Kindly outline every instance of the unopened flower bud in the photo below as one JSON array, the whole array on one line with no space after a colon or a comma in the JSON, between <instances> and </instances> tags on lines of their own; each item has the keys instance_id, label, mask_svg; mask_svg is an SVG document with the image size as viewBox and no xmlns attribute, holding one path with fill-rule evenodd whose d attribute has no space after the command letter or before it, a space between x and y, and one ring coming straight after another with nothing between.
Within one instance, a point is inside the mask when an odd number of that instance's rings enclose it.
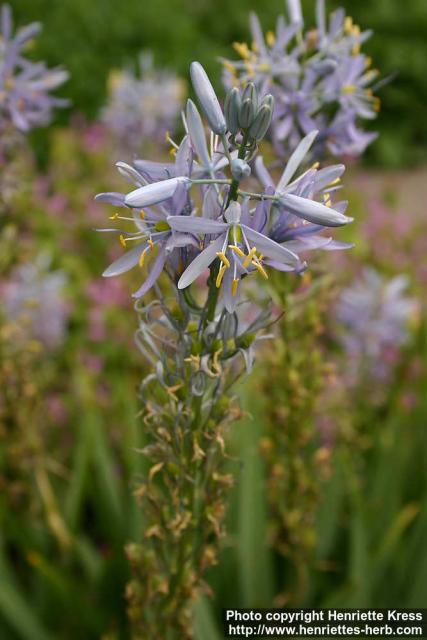
<instances>
[{"instance_id":1,"label":"unopened flower bud","mask_svg":"<svg viewBox=\"0 0 427 640\"><path fill-rule=\"evenodd\" d=\"M202 65L198 62L193 62L190 67L190 74L194 90L201 106L208 120L210 126L213 132L219 135L224 134L227 129L225 119L214 90L210 81Z\"/></svg>"},{"instance_id":2,"label":"unopened flower bud","mask_svg":"<svg viewBox=\"0 0 427 640\"><path fill-rule=\"evenodd\" d=\"M231 172L234 179L239 181L245 179L243 178L249 177L251 173L251 169L248 163L241 159L234 159L231 163Z\"/></svg>"},{"instance_id":3,"label":"unopened flower bud","mask_svg":"<svg viewBox=\"0 0 427 640\"><path fill-rule=\"evenodd\" d=\"M298 25L301 29L303 26L303 21L301 5L301 0L287 0L287 7L290 20L292 25Z\"/></svg>"},{"instance_id":4,"label":"unopened flower bud","mask_svg":"<svg viewBox=\"0 0 427 640\"><path fill-rule=\"evenodd\" d=\"M255 85L252 83L248 83L243 92L242 97L242 102L239 114L239 124L242 129L246 129L250 127L255 118L258 108L258 94Z\"/></svg>"},{"instance_id":5,"label":"unopened flower bud","mask_svg":"<svg viewBox=\"0 0 427 640\"><path fill-rule=\"evenodd\" d=\"M258 141L263 139L271 123L273 112L270 106L263 104L260 108L254 121L250 128L249 132L251 137Z\"/></svg>"},{"instance_id":6,"label":"unopened flower bud","mask_svg":"<svg viewBox=\"0 0 427 640\"><path fill-rule=\"evenodd\" d=\"M245 86L245 87L242 94L242 101L249 98L250 99L254 102L255 108L257 108L258 104L258 92L254 83L250 82Z\"/></svg>"},{"instance_id":7,"label":"unopened flower bud","mask_svg":"<svg viewBox=\"0 0 427 640\"><path fill-rule=\"evenodd\" d=\"M261 102L261 106L266 105L270 107L273 112L274 108L274 98L272 94L269 94L265 95Z\"/></svg>"},{"instance_id":8,"label":"unopened flower bud","mask_svg":"<svg viewBox=\"0 0 427 640\"><path fill-rule=\"evenodd\" d=\"M255 117L256 110L254 104L250 99L245 99L242 103L239 114L239 124L242 129L247 129L252 123Z\"/></svg>"},{"instance_id":9,"label":"unopened flower bud","mask_svg":"<svg viewBox=\"0 0 427 640\"><path fill-rule=\"evenodd\" d=\"M337 61L331 58L315 62L310 66L319 76L323 76L328 75L332 73L337 69L338 65Z\"/></svg>"},{"instance_id":10,"label":"unopened flower bud","mask_svg":"<svg viewBox=\"0 0 427 640\"><path fill-rule=\"evenodd\" d=\"M191 185L191 181L185 177L176 177L157 182L152 183L139 188L127 194L124 201L127 206L137 208L154 205L164 201L172 197L179 184L185 184L188 189Z\"/></svg>"},{"instance_id":11,"label":"unopened flower bud","mask_svg":"<svg viewBox=\"0 0 427 640\"><path fill-rule=\"evenodd\" d=\"M229 132L234 135L238 132L239 128L239 113L241 105L241 98L239 89L236 86L227 93L225 101L224 109L227 126Z\"/></svg>"}]
</instances>

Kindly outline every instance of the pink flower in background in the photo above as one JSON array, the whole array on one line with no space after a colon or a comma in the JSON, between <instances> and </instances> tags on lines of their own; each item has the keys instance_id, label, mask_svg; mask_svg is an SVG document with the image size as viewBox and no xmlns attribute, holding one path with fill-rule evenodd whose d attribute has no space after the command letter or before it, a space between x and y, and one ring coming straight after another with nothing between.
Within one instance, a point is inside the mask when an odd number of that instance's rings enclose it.
<instances>
[{"instance_id":1,"label":"pink flower in background","mask_svg":"<svg viewBox=\"0 0 427 640\"><path fill-rule=\"evenodd\" d=\"M106 130L105 126L101 123L92 123L83 128L82 138L84 146L86 151L90 153L94 153L102 151L103 147L105 146L106 136Z\"/></svg>"},{"instance_id":2,"label":"pink flower in background","mask_svg":"<svg viewBox=\"0 0 427 640\"><path fill-rule=\"evenodd\" d=\"M98 279L91 282L87 285L86 293L95 306L111 306L115 307L120 306L129 307L129 297L123 281L116 279Z\"/></svg>"},{"instance_id":3,"label":"pink flower in background","mask_svg":"<svg viewBox=\"0 0 427 640\"><path fill-rule=\"evenodd\" d=\"M63 397L58 393L51 393L46 399L46 406L47 412L52 421L57 425L60 426L64 425L66 422L68 417L68 413L64 403Z\"/></svg>"}]
</instances>

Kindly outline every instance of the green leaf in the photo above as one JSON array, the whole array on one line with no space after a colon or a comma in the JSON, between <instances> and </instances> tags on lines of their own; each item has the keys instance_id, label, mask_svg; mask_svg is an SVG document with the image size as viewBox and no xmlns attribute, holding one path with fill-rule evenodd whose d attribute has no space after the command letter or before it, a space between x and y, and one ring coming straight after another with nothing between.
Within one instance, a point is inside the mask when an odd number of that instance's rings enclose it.
<instances>
[{"instance_id":1,"label":"green leaf","mask_svg":"<svg viewBox=\"0 0 427 640\"><path fill-rule=\"evenodd\" d=\"M200 598L194 606L194 628L195 640L221 640L222 636L219 632L217 628L209 601L205 598Z\"/></svg>"}]
</instances>

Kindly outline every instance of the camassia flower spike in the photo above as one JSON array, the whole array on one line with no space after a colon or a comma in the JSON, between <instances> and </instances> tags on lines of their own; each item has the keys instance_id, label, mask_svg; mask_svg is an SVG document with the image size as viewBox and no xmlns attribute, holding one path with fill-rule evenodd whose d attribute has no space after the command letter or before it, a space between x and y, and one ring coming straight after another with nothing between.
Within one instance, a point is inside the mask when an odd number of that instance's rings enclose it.
<instances>
[{"instance_id":1,"label":"camassia flower spike","mask_svg":"<svg viewBox=\"0 0 427 640\"><path fill-rule=\"evenodd\" d=\"M66 106L68 101L52 96L50 92L64 83L68 78L69 74L62 68L48 69L44 63L31 61L25 57L25 51L29 43L37 36L41 29L40 23L34 23L19 29L13 35L13 25L11 9L7 4L0 6L0 133L9 127L25 133L34 128L47 125L51 121L54 108Z\"/></svg>"},{"instance_id":2,"label":"camassia flower spike","mask_svg":"<svg viewBox=\"0 0 427 640\"><path fill-rule=\"evenodd\" d=\"M178 290L186 289L209 269L212 275L211 284L222 292L223 306L232 314L239 300L243 279L258 274L267 279L269 268L300 273L308 266L298 253L319 248L327 250L349 248L348 244L336 242L322 234L322 230L348 224L353 219L345 215L347 203L342 201L333 206L332 195L339 190L344 166L338 165L319 170L316 164L307 169L307 156L318 135L316 130L309 132L301 141L285 166L276 186L258 154L258 146L273 119L274 99L270 94L262 95L254 84L249 83L244 89L232 89L226 96L224 113L203 67L197 61L191 64L191 75L196 95L209 124L208 143L202 119L195 104L189 100L184 117L186 134L180 144L171 141L175 159L174 164L135 159L133 166L118 162L118 170L137 188L125 194L115 193L98 194L97 199L129 211L128 215L115 213L110 217L124 227L100 230L117 234L127 253L112 264L103 274L107 277L118 275L138 265L149 270L144 283L134 295L140 297L146 294L163 271L167 272L177 284ZM249 180L260 187L256 190L247 191L244 183Z\"/></svg>"},{"instance_id":3,"label":"camassia flower spike","mask_svg":"<svg viewBox=\"0 0 427 640\"><path fill-rule=\"evenodd\" d=\"M234 87L235 92L253 83L262 93L267 87L276 101L276 107L268 134L280 157L288 158L300 140L314 129L318 129L320 133L312 150L312 159L323 159L329 152L336 156L358 156L376 137L376 133L363 131L360 127L363 121L376 119L380 106L379 98L373 94L384 82L378 82L379 71L371 68L372 60L361 51L363 43L371 36L371 31L362 31L342 9L336 9L326 21L325 0L316 0L316 27L303 32L304 22L300 0L287 0L287 17L279 16L276 32L269 31L264 35L257 14L251 13L250 24L253 45L250 47L244 43L233 43L240 60L223 59L224 71L223 78L225 87Z\"/></svg>"},{"instance_id":4,"label":"camassia flower spike","mask_svg":"<svg viewBox=\"0 0 427 640\"><path fill-rule=\"evenodd\" d=\"M346 249L351 245L331 239L329 231L352 221L346 214L347 204L344 200L332 201L340 189L343 164L321 168L307 159L319 136L314 126L303 136L276 178L268 171L258 150L274 119L275 98L253 82L229 90L222 107L200 62L192 62L190 74L199 106L189 100L182 115L185 135L179 144L169 137L173 161L135 160L131 166L123 162L116 163L121 176L134 186L129 191L100 193L96 200L112 205L112 227L100 231L116 234L125 252L102 274L106 277L117 276L133 268L143 270L143 282L134 295L139 321L136 343L153 368L139 387L146 445L142 451L151 468L138 489L144 514L145 533L143 545L131 544L127 550L133 576L127 590L133 621L144 637L165 637L165 630L187 638L194 596L200 590L204 571L217 562L219 541L223 537L226 494L234 479L227 471L224 428L238 417L230 393L235 382L252 368L256 343L273 336L264 332L275 319L272 304L263 302L259 314L257 309L263 282L274 269L289 278L306 270L308 251ZM288 0L296 22L292 29L301 29L297 1ZM243 296L249 280L253 282L250 301Z\"/></svg>"}]
</instances>

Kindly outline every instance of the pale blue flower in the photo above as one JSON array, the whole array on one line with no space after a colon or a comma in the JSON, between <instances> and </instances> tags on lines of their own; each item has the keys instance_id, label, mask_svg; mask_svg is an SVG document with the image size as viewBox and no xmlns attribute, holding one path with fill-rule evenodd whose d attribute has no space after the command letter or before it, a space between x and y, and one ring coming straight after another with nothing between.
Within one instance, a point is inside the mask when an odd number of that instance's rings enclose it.
<instances>
[{"instance_id":1,"label":"pale blue flower","mask_svg":"<svg viewBox=\"0 0 427 640\"><path fill-rule=\"evenodd\" d=\"M242 214L241 205L237 202L232 202L224 214L224 222L193 217L171 216L167 220L172 229L180 232L219 236L211 243L191 262L178 281L178 289L186 288L199 277L208 266L218 257L221 262L217 278L218 288L224 278L224 295L225 305L228 311L232 312L235 307L241 276L257 271L266 276L260 255L297 270L302 268L302 264L297 255L285 247L273 241L250 226L250 221L242 222Z\"/></svg>"},{"instance_id":2,"label":"pale blue flower","mask_svg":"<svg viewBox=\"0 0 427 640\"><path fill-rule=\"evenodd\" d=\"M24 52L27 45L40 31L41 27L40 23L34 23L20 29L13 36L13 25L10 7L2 4L0 14L0 131L8 126L14 127L20 131L26 132L33 128L49 124L52 118L53 108L66 106L68 101L54 97L49 93L65 82L68 78L68 73L61 68L49 69L42 63L33 62L24 57Z\"/></svg>"},{"instance_id":3,"label":"pale blue flower","mask_svg":"<svg viewBox=\"0 0 427 640\"><path fill-rule=\"evenodd\" d=\"M133 167L119 161L117 167L122 176L137 188L126 194L114 192L99 194L96 199L129 211L129 215L114 213L112 219L120 222L120 227L99 230L117 234L127 252L103 272L106 277L118 275L138 265L144 266L150 258L149 274L134 296L144 296L164 270L176 281L179 289L186 289L210 267L216 286L221 289L223 303L230 314L237 306L242 280L257 273L268 279L268 268L301 273L308 265L297 253L319 248L328 250L349 248L348 244L337 242L321 234L325 228L343 226L353 220L345 214L347 203L343 201L332 205L332 194L340 188L339 181L344 169L342 165L321 169L312 167L304 172L299 171L317 138L317 131L313 131L303 138L285 166L278 182L274 183L260 157L254 163L261 189L256 192L244 190L243 183L251 174L250 162L257 151L257 138L250 138L250 130L264 105L271 111L273 103L268 96L259 103L257 93L249 86L238 106L249 100L256 106L252 117L239 124L239 130L221 135L222 152L215 146L218 136L211 134L211 149L207 146L204 126L196 106L189 100L184 121L187 133L178 147L174 142L175 162L156 162L136 160ZM240 143L247 134L251 143Z\"/></svg>"},{"instance_id":4,"label":"pale blue flower","mask_svg":"<svg viewBox=\"0 0 427 640\"><path fill-rule=\"evenodd\" d=\"M12 273L8 281L3 285L2 290L3 309L8 320L19 325L22 335L29 339L39 340L46 348L55 348L64 341L69 313L69 306L65 298L65 288L67 280L65 273L59 270L51 271L51 258L46 254L39 254L30 262L18 266Z\"/></svg>"},{"instance_id":5,"label":"pale blue flower","mask_svg":"<svg viewBox=\"0 0 427 640\"><path fill-rule=\"evenodd\" d=\"M174 128L181 110L185 91L185 84L174 72L164 69L159 70L154 67L153 57L150 52L144 52L139 57L139 69L136 75L131 68L111 72L109 79L109 101L102 113L102 118L117 139L122 148L137 150L145 139L163 143L168 132Z\"/></svg>"},{"instance_id":6,"label":"pale blue flower","mask_svg":"<svg viewBox=\"0 0 427 640\"><path fill-rule=\"evenodd\" d=\"M419 303L405 294L409 284L407 276L400 275L388 280L373 269L365 269L359 279L342 291L334 313L339 325L338 336L347 354L349 368L356 374L365 374L369 372L374 378L385 379L391 372L392 366L400 349L408 343L410 338L409 325L418 313Z\"/></svg>"}]
</instances>

